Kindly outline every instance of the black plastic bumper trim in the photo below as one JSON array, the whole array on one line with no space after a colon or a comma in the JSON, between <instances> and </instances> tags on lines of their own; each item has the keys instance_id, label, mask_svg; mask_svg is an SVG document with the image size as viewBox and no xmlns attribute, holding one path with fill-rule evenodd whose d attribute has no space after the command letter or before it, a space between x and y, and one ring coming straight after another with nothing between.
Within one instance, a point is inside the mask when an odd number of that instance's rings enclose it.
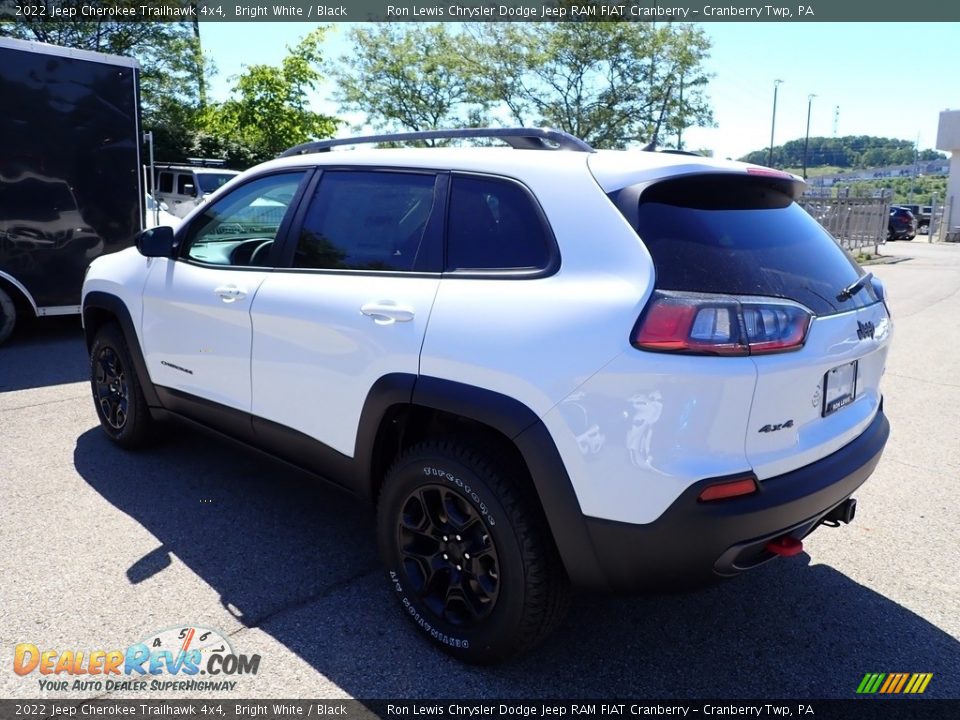
<instances>
[{"instance_id":1,"label":"black plastic bumper trim","mask_svg":"<svg viewBox=\"0 0 960 720\"><path fill-rule=\"evenodd\" d=\"M598 564L609 589L627 591L696 585L720 576L734 574L745 568L738 565L737 559L743 551L780 535L791 534L799 539L816 528L821 518L849 497L866 481L878 463L889 435L889 424L881 407L876 417L860 436L833 454L799 469L761 482L759 491L753 495L710 503L696 501L703 488L717 480L709 479L692 484L655 522L639 525L587 517L587 524Z\"/></svg>"}]
</instances>

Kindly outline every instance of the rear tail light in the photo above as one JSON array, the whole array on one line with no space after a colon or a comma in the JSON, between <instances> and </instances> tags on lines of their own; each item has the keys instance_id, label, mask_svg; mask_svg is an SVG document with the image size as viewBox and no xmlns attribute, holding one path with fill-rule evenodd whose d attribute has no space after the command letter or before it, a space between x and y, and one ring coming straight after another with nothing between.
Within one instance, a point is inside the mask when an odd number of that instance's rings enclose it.
<instances>
[{"instance_id":1,"label":"rear tail light","mask_svg":"<svg viewBox=\"0 0 960 720\"><path fill-rule=\"evenodd\" d=\"M685 294L656 291L634 329L630 342L637 348L651 351L738 356L779 352L798 349L803 346L812 316L808 309L791 301L774 298L696 294Z\"/></svg>"}]
</instances>

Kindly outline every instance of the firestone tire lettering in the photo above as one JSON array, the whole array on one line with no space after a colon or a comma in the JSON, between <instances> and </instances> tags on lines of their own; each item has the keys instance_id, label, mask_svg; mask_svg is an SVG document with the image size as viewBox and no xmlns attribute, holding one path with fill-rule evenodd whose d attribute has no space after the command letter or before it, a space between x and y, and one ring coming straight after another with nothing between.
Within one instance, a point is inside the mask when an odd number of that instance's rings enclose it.
<instances>
[{"instance_id":1,"label":"firestone tire lettering","mask_svg":"<svg viewBox=\"0 0 960 720\"><path fill-rule=\"evenodd\" d=\"M495 518L491 515L487 506L476 493L471 486L452 473L429 466L424 466L423 471L424 475L430 477L437 477L448 481L464 491L467 495L476 505L490 526L496 526Z\"/></svg>"}]
</instances>

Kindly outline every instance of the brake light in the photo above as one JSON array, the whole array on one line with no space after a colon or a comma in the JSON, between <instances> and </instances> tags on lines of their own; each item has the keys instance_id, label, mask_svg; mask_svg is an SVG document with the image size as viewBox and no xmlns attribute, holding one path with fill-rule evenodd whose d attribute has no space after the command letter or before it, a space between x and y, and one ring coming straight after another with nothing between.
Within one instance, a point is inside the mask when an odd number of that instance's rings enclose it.
<instances>
[{"instance_id":1,"label":"brake light","mask_svg":"<svg viewBox=\"0 0 960 720\"><path fill-rule=\"evenodd\" d=\"M748 495L756 492L758 488L756 480L752 475L747 477L734 480L715 483L708 486L701 492L698 498L699 502L708 502Z\"/></svg>"},{"instance_id":2,"label":"brake light","mask_svg":"<svg viewBox=\"0 0 960 720\"><path fill-rule=\"evenodd\" d=\"M773 298L696 294L685 294L656 291L631 335L631 343L639 349L677 353L739 356L789 351L802 347L812 318L810 311L795 302Z\"/></svg>"},{"instance_id":3,"label":"brake light","mask_svg":"<svg viewBox=\"0 0 960 720\"><path fill-rule=\"evenodd\" d=\"M746 170L747 174L751 175L771 177L792 180L796 178L792 175L785 172L763 167L748 167Z\"/></svg>"}]
</instances>

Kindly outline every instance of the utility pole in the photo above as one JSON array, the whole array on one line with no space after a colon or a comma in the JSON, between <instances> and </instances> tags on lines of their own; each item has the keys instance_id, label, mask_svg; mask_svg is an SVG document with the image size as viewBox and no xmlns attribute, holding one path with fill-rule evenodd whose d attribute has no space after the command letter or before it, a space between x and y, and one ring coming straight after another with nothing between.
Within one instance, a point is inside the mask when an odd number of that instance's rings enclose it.
<instances>
[{"instance_id":1,"label":"utility pole","mask_svg":"<svg viewBox=\"0 0 960 720\"><path fill-rule=\"evenodd\" d=\"M807 159L810 130L811 111L812 105L812 100L817 94L808 94L808 110L807 117L805 141L803 155L803 170L802 175L805 181L807 178Z\"/></svg>"},{"instance_id":2,"label":"utility pole","mask_svg":"<svg viewBox=\"0 0 960 720\"><path fill-rule=\"evenodd\" d=\"M197 73L198 97L200 108L205 108L207 103L206 84L204 73L204 66L200 34L200 29L198 9L198 0L191 0L191 8L193 12L193 19L192 24L195 43L194 54L194 60Z\"/></svg>"},{"instance_id":3,"label":"utility pole","mask_svg":"<svg viewBox=\"0 0 960 720\"><path fill-rule=\"evenodd\" d=\"M768 155L768 166L773 167L773 149L775 126L776 115L777 97L779 85L785 82L781 79L776 79L774 88L773 107L770 143Z\"/></svg>"}]
</instances>

